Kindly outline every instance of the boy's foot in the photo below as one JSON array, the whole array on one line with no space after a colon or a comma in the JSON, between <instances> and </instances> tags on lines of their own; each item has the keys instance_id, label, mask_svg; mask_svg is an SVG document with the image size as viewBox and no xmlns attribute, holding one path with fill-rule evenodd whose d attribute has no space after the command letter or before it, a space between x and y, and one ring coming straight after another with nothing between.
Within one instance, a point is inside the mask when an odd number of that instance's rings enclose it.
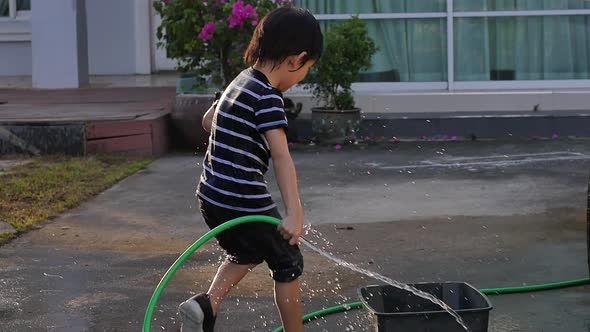
<instances>
[{"instance_id":1,"label":"boy's foot","mask_svg":"<svg viewBox=\"0 0 590 332\"><path fill-rule=\"evenodd\" d=\"M178 309L181 317L182 323L181 332L213 332L216 317L214 316L210 300L208 294L200 294L190 298L179 305Z\"/></svg>"}]
</instances>

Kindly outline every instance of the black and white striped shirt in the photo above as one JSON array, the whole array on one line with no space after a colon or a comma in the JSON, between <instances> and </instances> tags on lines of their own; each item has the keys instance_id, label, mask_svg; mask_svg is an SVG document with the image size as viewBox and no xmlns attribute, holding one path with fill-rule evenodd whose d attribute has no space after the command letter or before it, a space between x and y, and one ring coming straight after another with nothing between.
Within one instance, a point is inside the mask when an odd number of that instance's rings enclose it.
<instances>
[{"instance_id":1,"label":"black and white striped shirt","mask_svg":"<svg viewBox=\"0 0 590 332\"><path fill-rule=\"evenodd\" d=\"M281 92L272 86L264 74L253 68L248 68L239 74L225 90L216 106L208 148L203 164L203 170L197 192L200 198L219 207L243 212L254 213L270 210L276 206L271 197L263 177L269 168L270 148L264 136L265 131L278 128L287 128L288 125Z\"/></svg>"}]
</instances>

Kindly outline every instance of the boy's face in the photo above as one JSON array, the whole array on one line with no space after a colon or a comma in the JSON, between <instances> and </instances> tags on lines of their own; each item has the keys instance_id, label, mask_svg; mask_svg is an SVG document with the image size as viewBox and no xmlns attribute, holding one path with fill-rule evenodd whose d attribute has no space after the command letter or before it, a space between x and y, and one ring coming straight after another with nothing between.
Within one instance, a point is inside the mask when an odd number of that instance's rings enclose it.
<instances>
[{"instance_id":1,"label":"boy's face","mask_svg":"<svg viewBox=\"0 0 590 332\"><path fill-rule=\"evenodd\" d=\"M309 60L301 67L301 63L297 61L290 62L286 69L287 69L285 73L286 78L283 86L281 90L285 91L289 89L303 80L307 75L312 66L315 64L315 60Z\"/></svg>"},{"instance_id":2,"label":"boy's face","mask_svg":"<svg viewBox=\"0 0 590 332\"><path fill-rule=\"evenodd\" d=\"M294 84L296 84L302 81L307 75L312 66L315 64L315 60L308 60L300 69L294 72L294 74L297 74L297 78L296 76L297 82Z\"/></svg>"}]
</instances>

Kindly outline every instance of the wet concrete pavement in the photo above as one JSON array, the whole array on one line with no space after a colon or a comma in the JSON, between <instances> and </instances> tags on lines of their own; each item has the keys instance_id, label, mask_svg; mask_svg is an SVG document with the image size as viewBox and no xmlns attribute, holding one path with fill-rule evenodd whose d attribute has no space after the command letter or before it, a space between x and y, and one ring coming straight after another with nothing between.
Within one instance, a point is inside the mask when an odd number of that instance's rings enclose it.
<instances>
[{"instance_id":1,"label":"wet concrete pavement","mask_svg":"<svg viewBox=\"0 0 590 332\"><path fill-rule=\"evenodd\" d=\"M305 236L330 252L360 266L404 282L466 281L479 288L518 286L588 277L586 258L586 192L590 167L590 142L560 140L512 143L490 142L406 143L398 145L352 146L341 149L305 146L293 148L307 220L314 231ZM194 199L194 189L200 170L201 155L177 154L159 159L146 169L114 186L94 199L0 248L0 331L140 331L146 306L158 280L181 252L206 231ZM490 331L590 331L590 286L545 292L490 297L495 309L491 312ZM278 325L278 316L272 300L272 284L265 267L259 266L229 296L218 321L217 331L269 331ZM377 282L335 265L305 248L306 271L303 277L304 310L308 312L345 302L357 301L357 288ZM176 305L193 292L205 290L222 255L214 243L195 254L171 281L156 310L152 330L174 331L178 329ZM370 323L364 311L359 310L312 322L306 331L369 331ZM273 183L273 196L281 197Z\"/></svg>"}]
</instances>

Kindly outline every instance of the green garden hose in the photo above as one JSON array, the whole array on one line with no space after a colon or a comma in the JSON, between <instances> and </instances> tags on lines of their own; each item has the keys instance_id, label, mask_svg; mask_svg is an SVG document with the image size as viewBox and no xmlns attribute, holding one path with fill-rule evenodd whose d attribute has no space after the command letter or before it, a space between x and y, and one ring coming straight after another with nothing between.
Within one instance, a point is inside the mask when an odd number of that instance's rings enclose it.
<instances>
[{"instance_id":1,"label":"green garden hose","mask_svg":"<svg viewBox=\"0 0 590 332\"><path fill-rule=\"evenodd\" d=\"M234 219L223 224L213 229L205 234L189 247L174 263L165 274L157 286L151 298L145 313L143 327L143 332L149 332L151 327L151 323L153 312L161 294L174 274L195 251L212 238L224 231L228 229L245 223L254 222L262 222L277 225L282 221L274 217L258 215L253 215ZM515 287L482 289L480 291L485 294L490 295L518 293L539 291L590 284L590 278L547 284ZM362 304L360 301L327 308L308 314L303 317L303 322L308 322L327 315L362 308ZM283 327L279 327L272 332L278 332L283 331Z\"/></svg>"},{"instance_id":2,"label":"green garden hose","mask_svg":"<svg viewBox=\"0 0 590 332\"><path fill-rule=\"evenodd\" d=\"M363 306L362 302L358 301L359 302L354 302L346 304L343 304L332 307L327 308L314 312L308 314L303 317L303 322L306 323L328 315L343 312L362 308ZM284 327L279 327L272 331L275 332L282 332Z\"/></svg>"},{"instance_id":3,"label":"green garden hose","mask_svg":"<svg viewBox=\"0 0 590 332\"><path fill-rule=\"evenodd\" d=\"M514 287L498 288L480 289L481 292L487 295L494 295L509 294L529 292L533 292L549 290L564 288L583 285L590 284L590 278L583 278L585 279L580 279L568 281L553 283L535 285Z\"/></svg>"}]
</instances>

